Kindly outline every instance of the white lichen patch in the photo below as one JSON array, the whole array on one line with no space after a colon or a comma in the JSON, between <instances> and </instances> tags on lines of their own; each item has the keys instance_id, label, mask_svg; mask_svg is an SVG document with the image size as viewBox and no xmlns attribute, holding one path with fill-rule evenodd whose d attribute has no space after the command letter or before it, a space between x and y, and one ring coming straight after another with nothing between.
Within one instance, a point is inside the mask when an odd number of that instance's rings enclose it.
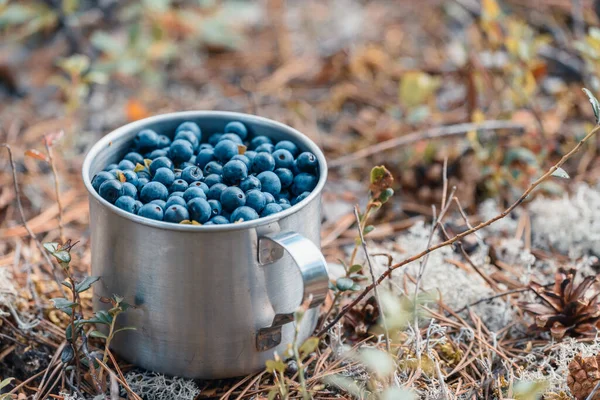
<instances>
[{"instance_id":1,"label":"white lichen patch","mask_svg":"<svg viewBox=\"0 0 600 400\"><path fill-rule=\"evenodd\" d=\"M528 207L531 214L533 241L534 247L545 249L553 249L567 255L572 259L576 259L585 255L596 254L600 237L600 190L584 184L580 184L571 195L565 195L561 198L555 199L540 197L534 200Z\"/></svg>"},{"instance_id":2,"label":"white lichen patch","mask_svg":"<svg viewBox=\"0 0 600 400\"><path fill-rule=\"evenodd\" d=\"M144 399L161 400L192 400L201 392L193 380L176 377L168 377L161 374L150 372L138 372L134 371L127 374L125 377L128 384L133 391Z\"/></svg>"}]
</instances>

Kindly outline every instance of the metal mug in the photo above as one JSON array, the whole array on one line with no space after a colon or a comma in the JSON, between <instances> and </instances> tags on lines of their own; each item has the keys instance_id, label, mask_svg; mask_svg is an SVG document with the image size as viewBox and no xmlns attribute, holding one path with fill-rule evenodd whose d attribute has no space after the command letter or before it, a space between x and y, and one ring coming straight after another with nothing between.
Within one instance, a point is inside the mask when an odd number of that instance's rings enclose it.
<instances>
[{"instance_id":1,"label":"metal mug","mask_svg":"<svg viewBox=\"0 0 600 400\"><path fill-rule=\"evenodd\" d=\"M92 274L102 277L95 287L95 308L106 307L98 299L117 294L136 305L118 318L118 326L132 326L137 329L119 332L112 342L112 349L126 360L140 367L170 375L208 379L240 376L260 370L276 351L281 354L292 341L295 329L293 313L307 298L313 298L299 328L299 340L305 340L315 328L318 316L317 306L324 301L329 286L326 264L320 250L320 197L327 175L326 160L317 145L301 133L283 124L264 118L245 114L215 111L190 111L161 115L130 123L105 136L91 148L83 163L83 180L89 193L92 260ZM195 121L206 132L222 132L226 123L234 120L244 122L251 135L264 135L276 140L291 140L302 150L312 152L318 158L320 175L317 187L306 199L286 210L264 218L234 224L205 226L173 224L144 218L124 211L102 199L92 187L91 180L96 173L123 156L137 132L146 128L161 132L173 132L182 121Z\"/></svg>"}]
</instances>

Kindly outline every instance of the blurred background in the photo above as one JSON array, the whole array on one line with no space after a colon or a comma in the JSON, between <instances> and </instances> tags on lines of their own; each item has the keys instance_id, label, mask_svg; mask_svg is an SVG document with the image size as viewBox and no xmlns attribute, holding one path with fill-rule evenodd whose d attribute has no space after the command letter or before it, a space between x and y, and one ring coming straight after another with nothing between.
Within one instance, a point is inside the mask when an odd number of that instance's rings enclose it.
<instances>
[{"instance_id":1,"label":"blurred background","mask_svg":"<svg viewBox=\"0 0 600 400\"><path fill-rule=\"evenodd\" d=\"M61 235L81 242L73 251L78 260L77 273L84 276L89 268L87 197L79 176L83 155L97 139L125 123L160 113L184 110L224 110L252 113L287 123L310 137L324 150L332 171L324 195L323 246L328 260L347 257L347 247L355 242L353 205L366 203L370 168L383 164L393 173L396 195L377 216L378 229L369 234L371 241L389 239L433 215L431 204L439 204L443 190L442 170L447 158L448 180L473 222L481 220L478 211L485 199L494 199L500 208L511 203L594 126L595 119L583 87L600 94L600 3L589 0L384 0L222 1L142 0L0 0L0 141L12 147L25 215L32 230L44 241L59 240ZM7 152L0 151L0 267L11 271L24 307L34 301L26 287L35 286L39 296L52 297L47 273L40 273L41 256L21 225ZM536 194L560 198L581 182L595 188L600 177L599 140L593 139L563 167L572 179L546 181ZM21 378L38 371L30 362L48 354L14 352L0 359L0 370ZM46 147L52 146L62 204L58 204ZM45 304L44 314L53 324L64 324L64 318ZM21 257L27 262L21 270L14 266Z\"/></svg>"}]
</instances>

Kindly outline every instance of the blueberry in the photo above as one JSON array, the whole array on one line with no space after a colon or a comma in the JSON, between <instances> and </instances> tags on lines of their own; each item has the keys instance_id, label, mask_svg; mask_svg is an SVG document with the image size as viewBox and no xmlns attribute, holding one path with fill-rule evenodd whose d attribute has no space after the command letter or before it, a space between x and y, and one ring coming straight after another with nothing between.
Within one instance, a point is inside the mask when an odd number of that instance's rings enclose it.
<instances>
[{"instance_id":1,"label":"blueberry","mask_svg":"<svg viewBox=\"0 0 600 400\"><path fill-rule=\"evenodd\" d=\"M149 181L149 179L147 178L138 178L137 180L136 187L138 189L138 193Z\"/></svg>"},{"instance_id":2,"label":"blueberry","mask_svg":"<svg viewBox=\"0 0 600 400\"><path fill-rule=\"evenodd\" d=\"M254 175L250 175L240 183L239 187L245 192L246 192L253 189L261 189L261 183L259 179L255 176Z\"/></svg>"},{"instance_id":3,"label":"blueberry","mask_svg":"<svg viewBox=\"0 0 600 400\"><path fill-rule=\"evenodd\" d=\"M106 181L100 185L99 189L99 193L102 198L113 204L114 204L117 199L121 196L122 190L122 183L116 179L112 179Z\"/></svg>"},{"instance_id":4,"label":"blueberry","mask_svg":"<svg viewBox=\"0 0 600 400\"><path fill-rule=\"evenodd\" d=\"M294 177L294 179L291 190L294 195L298 196L305 192L311 192L317 185L318 181L317 177L308 173L302 172Z\"/></svg>"},{"instance_id":5,"label":"blueberry","mask_svg":"<svg viewBox=\"0 0 600 400\"><path fill-rule=\"evenodd\" d=\"M149 167L151 175L155 174L157 169L164 167L168 168L172 170L174 169L173 162L167 157L159 157L155 159L154 159L150 165L150 167Z\"/></svg>"},{"instance_id":6,"label":"blueberry","mask_svg":"<svg viewBox=\"0 0 600 400\"><path fill-rule=\"evenodd\" d=\"M144 204L139 200L135 200L135 212L133 213L138 214L139 210Z\"/></svg>"},{"instance_id":7,"label":"blueberry","mask_svg":"<svg viewBox=\"0 0 600 400\"><path fill-rule=\"evenodd\" d=\"M250 169L251 165L249 158L244 155L238 154L234 156L233 156L231 160L238 160L243 162L246 166L248 170Z\"/></svg>"},{"instance_id":8,"label":"blueberry","mask_svg":"<svg viewBox=\"0 0 600 400\"><path fill-rule=\"evenodd\" d=\"M193 186L195 187L190 187L185 191L183 195L183 199L187 202L188 202L194 198L201 198L206 199L206 195L204 191L199 187L197 187Z\"/></svg>"},{"instance_id":9,"label":"blueberry","mask_svg":"<svg viewBox=\"0 0 600 400\"><path fill-rule=\"evenodd\" d=\"M282 189L283 188L288 188L293 182L294 176L290 169L284 168L279 168L274 171L274 172L278 177L280 180Z\"/></svg>"},{"instance_id":10,"label":"blueberry","mask_svg":"<svg viewBox=\"0 0 600 400\"><path fill-rule=\"evenodd\" d=\"M119 169L115 169L108 171L108 172L112 174L114 178L119 179L120 179L120 174L122 174L122 171Z\"/></svg>"},{"instance_id":11,"label":"blueberry","mask_svg":"<svg viewBox=\"0 0 600 400\"><path fill-rule=\"evenodd\" d=\"M206 221L208 222L204 223L204 226L215 225L215 223L211 221Z\"/></svg>"},{"instance_id":12,"label":"blueberry","mask_svg":"<svg viewBox=\"0 0 600 400\"><path fill-rule=\"evenodd\" d=\"M102 171L97 174L93 177L92 182L91 182L94 189L98 192L101 185L103 183L106 181L115 179L115 176L111 173L107 171Z\"/></svg>"},{"instance_id":13,"label":"blueberry","mask_svg":"<svg viewBox=\"0 0 600 400\"><path fill-rule=\"evenodd\" d=\"M262 191L267 192L275 196L279 194L281 190L281 183L277 175L273 172L269 171L259 173L257 177L261 181Z\"/></svg>"},{"instance_id":14,"label":"blueberry","mask_svg":"<svg viewBox=\"0 0 600 400\"><path fill-rule=\"evenodd\" d=\"M165 206L167 208L173 205L177 205L186 206L187 203L186 202L183 198L184 197L176 196L172 196L166 201Z\"/></svg>"},{"instance_id":15,"label":"blueberry","mask_svg":"<svg viewBox=\"0 0 600 400\"><path fill-rule=\"evenodd\" d=\"M280 205L283 211L284 210L289 209L291 206L291 204L280 204Z\"/></svg>"},{"instance_id":16,"label":"blueberry","mask_svg":"<svg viewBox=\"0 0 600 400\"><path fill-rule=\"evenodd\" d=\"M285 140L278 142L275 146L275 150L285 149L285 150L289 151L292 155L292 156L296 157L299 151L298 147L292 142L290 141Z\"/></svg>"},{"instance_id":17,"label":"blueberry","mask_svg":"<svg viewBox=\"0 0 600 400\"><path fill-rule=\"evenodd\" d=\"M203 149L197 154L196 158L196 162L195 164L200 168L204 168L207 164L215 159L214 153L213 149Z\"/></svg>"},{"instance_id":18,"label":"blueberry","mask_svg":"<svg viewBox=\"0 0 600 400\"><path fill-rule=\"evenodd\" d=\"M191 156L193 157L188 161L184 162L179 165L179 168L183 170L184 169L190 167L196 167L195 160L195 156ZM193 163L192 161L193 159Z\"/></svg>"},{"instance_id":19,"label":"blueberry","mask_svg":"<svg viewBox=\"0 0 600 400\"><path fill-rule=\"evenodd\" d=\"M260 213L266 205L266 199L264 193L257 189L252 189L246 193L246 203L245 205L253 209L257 212Z\"/></svg>"},{"instance_id":20,"label":"blueberry","mask_svg":"<svg viewBox=\"0 0 600 400\"><path fill-rule=\"evenodd\" d=\"M134 142L139 149L144 150L151 150L155 149L158 145L158 137L157 133L152 130L148 129L144 129L137 134L134 140Z\"/></svg>"},{"instance_id":21,"label":"blueberry","mask_svg":"<svg viewBox=\"0 0 600 400\"><path fill-rule=\"evenodd\" d=\"M244 206L246 201L246 197L243 191L236 187L228 187L221 192L220 201L224 210L231 212L239 207Z\"/></svg>"},{"instance_id":22,"label":"blueberry","mask_svg":"<svg viewBox=\"0 0 600 400\"><path fill-rule=\"evenodd\" d=\"M177 164L187 161L191 158L194 152L192 144L189 141L181 139L175 139L171 144L169 148L169 155L173 162Z\"/></svg>"},{"instance_id":23,"label":"blueberry","mask_svg":"<svg viewBox=\"0 0 600 400\"><path fill-rule=\"evenodd\" d=\"M261 214L261 217L265 217L282 211L283 210L281 206L279 204L275 203L269 203L264 209Z\"/></svg>"},{"instance_id":24,"label":"blueberry","mask_svg":"<svg viewBox=\"0 0 600 400\"><path fill-rule=\"evenodd\" d=\"M303 193L292 200L291 204L294 205L295 205L307 198L310 194L310 192L305 192Z\"/></svg>"},{"instance_id":25,"label":"blueberry","mask_svg":"<svg viewBox=\"0 0 600 400\"><path fill-rule=\"evenodd\" d=\"M168 198L170 198L169 199L173 197L179 197L183 198L184 192L182 191L175 191L171 193L170 194Z\"/></svg>"},{"instance_id":26,"label":"blueberry","mask_svg":"<svg viewBox=\"0 0 600 400\"><path fill-rule=\"evenodd\" d=\"M219 162L215 161L210 161L204 168L204 174L208 175L212 174L216 174L221 175L222 173L222 166Z\"/></svg>"},{"instance_id":27,"label":"blueberry","mask_svg":"<svg viewBox=\"0 0 600 400\"><path fill-rule=\"evenodd\" d=\"M221 183L222 181L222 176L217 174L209 174L204 180L205 184L211 187L218 183Z\"/></svg>"},{"instance_id":28,"label":"blueberry","mask_svg":"<svg viewBox=\"0 0 600 400\"><path fill-rule=\"evenodd\" d=\"M212 145L209 143L201 143L199 146L199 151L207 149L212 150L214 149L213 145Z\"/></svg>"},{"instance_id":29,"label":"blueberry","mask_svg":"<svg viewBox=\"0 0 600 400\"><path fill-rule=\"evenodd\" d=\"M250 148L254 150L255 149L261 145L267 143L271 143L272 145L272 141L269 137L263 136L257 136L253 138L250 143Z\"/></svg>"},{"instance_id":30,"label":"blueberry","mask_svg":"<svg viewBox=\"0 0 600 400\"><path fill-rule=\"evenodd\" d=\"M254 150L258 153L264 152L269 153L273 153L274 149L274 146L270 143L263 143Z\"/></svg>"},{"instance_id":31,"label":"blueberry","mask_svg":"<svg viewBox=\"0 0 600 400\"><path fill-rule=\"evenodd\" d=\"M193 198L187 203L187 207L189 212L190 219L198 222L203 223L207 222L212 216L212 209L210 205L206 199L200 198Z\"/></svg>"},{"instance_id":32,"label":"blueberry","mask_svg":"<svg viewBox=\"0 0 600 400\"><path fill-rule=\"evenodd\" d=\"M173 183L170 187L170 192L183 192L188 188L188 184L185 180L181 179L177 179L176 181L175 179Z\"/></svg>"},{"instance_id":33,"label":"blueberry","mask_svg":"<svg viewBox=\"0 0 600 400\"><path fill-rule=\"evenodd\" d=\"M136 207L137 207L136 201L133 197L127 196L121 196L116 200L115 205L116 206L121 209L130 213L136 213L137 211Z\"/></svg>"},{"instance_id":34,"label":"blueberry","mask_svg":"<svg viewBox=\"0 0 600 400\"><path fill-rule=\"evenodd\" d=\"M273 152L273 157L275 161L276 164L276 168L285 168L287 169L291 168L294 162L294 158L292 154L288 151L284 149L280 149Z\"/></svg>"},{"instance_id":35,"label":"blueberry","mask_svg":"<svg viewBox=\"0 0 600 400\"><path fill-rule=\"evenodd\" d=\"M243 145L242 139L237 135L233 133L226 133L221 136L219 141L228 140L230 140L235 143L241 145Z\"/></svg>"},{"instance_id":36,"label":"blueberry","mask_svg":"<svg viewBox=\"0 0 600 400\"><path fill-rule=\"evenodd\" d=\"M227 223L229 223L229 219L230 219L231 213L225 210L222 210L221 215L222 216L228 221Z\"/></svg>"},{"instance_id":37,"label":"blueberry","mask_svg":"<svg viewBox=\"0 0 600 400\"><path fill-rule=\"evenodd\" d=\"M223 140L216 145L214 149L214 154L217 159L223 163L229 161L234 155L239 154L238 144L230 140Z\"/></svg>"},{"instance_id":38,"label":"blueberry","mask_svg":"<svg viewBox=\"0 0 600 400\"><path fill-rule=\"evenodd\" d=\"M166 202L164 200L156 199L157 200L153 200L148 204L152 204L160 206L164 211L166 207Z\"/></svg>"},{"instance_id":39,"label":"blueberry","mask_svg":"<svg viewBox=\"0 0 600 400\"><path fill-rule=\"evenodd\" d=\"M194 150L198 148L199 144L198 140L194 133L188 130L179 130L175 135L174 140L178 140L180 139L185 140L191 143Z\"/></svg>"},{"instance_id":40,"label":"blueberry","mask_svg":"<svg viewBox=\"0 0 600 400\"><path fill-rule=\"evenodd\" d=\"M246 126L242 123L238 121L232 121L227 124L224 129L225 134L226 133L233 133L240 137L243 140L247 138L248 132Z\"/></svg>"},{"instance_id":41,"label":"blueberry","mask_svg":"<svg viewBox=\"0 0 600 400\"><path fill-rule=\"evenodd\" d=\"M135 185L138 179L138 174L131 170L125 170L121 172L123 173L123 175L125 178L126 182L130 182L134 184Z\"/></svg>"},{"instance_id":42,"label":"blueberry","mask_svg":"<svg viewBox=\"0 0 600 400\"><path fill-rule=\"evenodd\" d=\"M164 217L164 221L174 223L179 223L184 220L189 220L190 216L188 210L184 206L178 205L172 205L165 210Z\"/></svg>"},{"instance_id":43,"label":"blueberry","mask_svg":"<svg viewBox=\"0 0 600 400\"><path fill-rule=\"evenodd\" d=\"M263 193L265 196L267 204L275 203L276 201L275 197L272 194L267 192L263 192Z\"/></svg>"},{"instance_id":44,"label":"blueberry","mask_svg":"<svg viewBox=\"0 0 600 400\"><path fill-rule=\"evenodd\" d=\"M163 209L159 206L155 204L145 204L139 209L138 214L140 216L151 219L156 220L162 221L163 217Z\"/></svg>"},{"instance_id":45,"label":"blueberry","mask_svg":"<svg viewBox=\"0 0 600 400\"><path fill-rule=\"evenodd\" d=\"M230 218L230 222L234 223L237 222L254 220L259 218L258 213L253 209L249 207L244 206L240 206L233 211Z\"/></svg>"},{"instance_id":46,"label":"blueberry","mask_svg":"<svg viewBox=\"0 0 600 400\"><path fill-rule=\"evenodd\" d=\"M297 169L301 172L307 172L311 173L316 171L318 166L318 162L317 158L313 153L307 152L303 152L297 157L296 162Z\"/></svg>"},{"instance_id":47,"label":"blueberry","mask_svg":"<svg viewBox=\"0 0 600 400\"><path fill-rule=\"evenodd\" d=\"M209 190L209 188L207 184L203 182L197 181L193 182L187 187L198 187L203 190L205 194L207 194Z\"/></svg>"},{"instance_id":48,"label":"blueberry","mask_svg":"<svg viewBox=\"0 0 600 400\"><path fill-rule=\"evenodd\" d=\"M211 199L209 200L208 201L208 205L209 204L211 208L211 212L212 216L216 216L220 214L222 210L222 207L220 201L215 199Z\"/></svg>"},{"instance_id":49,"label":"blueberry","mask_svg":"<svg viewBox=\"0 0 600 400\"><path fill-rule=\"evenodd\" d=\"M289 200L292 196L291 193L287 190L282 190L279 194L277 199L280 204L281 202L281 200L288 201L289 204Z\"/></svg>"},{"instance_id":50,"label":"blueberry","mask_svg":"<svg viewBox=\"0 0 600 400\"><path fill-rule=\"evenodd\" d=\"M214 217L208 222L213 222L211 223L217 225L226 224L230 224L229 219L224 216L219 215Z\"/></svg>"},{"instance_id":51,"label":"blueberry","mask_svg":"<svg viewBox=\"0 0 600 400\"><path fill-rule=\"evenodd\" d=\"M136 174L139 180L140 179L144 178L148 180L152 179L151 178L151 175L149 171L145 169L143 170L139 170L141 171L136 172Z\"/></svg>"},{"instance_id":52,"label":"blueberry","mask_svg":"<svg viewBox=\"0 0 600 400\"><path fill-rule=\"evenodd\" d=\"M129 152L124 158L124 160L127 160L133 163L134 165L139 164L143 165L144 163L144 159L141 154L140 154L136 152Z\"/></svg>"},{"instance_id":53,"label":"blueberry","mask_svg":"<svg viewBox=\"0 0 600 400\"><path fill-rule=\"evenodd\" d=\"M154 160L160 157L165 157L168 155L168 151L163 149L159 149L155 150L146 155L145 158L147 158L153 160Z\"/></svg>"},{"instance_id":54,"label":"blueberry","mask_svg":"<svg viewBox=\"0 0 600 400\"><path fill-rule=\"evenodd\" d=\"M184 169L183 170L181 174L181 179L185 180L188 184L193 182L202 180L203 176L202 170L196 166L189 166Z\"/></svg>"},{"instance_id":55,"label":"blueberry","mask_svg":"<svg viewBox=\"0 0 600 400\"><path fill-rule=\"evenodd\" d=\"M210 187L210 188L207 194L207 198L213 200L220 200L221 194L227 187L225 184L221 183L217 183Z\"/></svg>"},{"instance_id":56,"label":"blueberry","mask_svg":"<svg viewBox=\"0 0 600 400\"><path fill-rule=\"evenodd\" d=\"M222 175L224 182L233 185L237 185L248 176L248 172L246 164L239 160L230 160L223 166Z\"/></svg>"},{"instance_id":57,"label":"blueberry","mask_svg":"<svg viewBox=\"0 0 600 400\"><path fill-rule=\"evenodd\" d=\"M174 180L181 179L181 172L180 170L176 170L174 173Z\"/></svg>"},{"instance_id":58,"label":"blueberry","mask_svg":"<svg viewBox=\"0 0 600 400\"><path fill-rule=\"evenodd\" d=\"M288 205L292 204L290 202L287 198L282 198L280 197L277 202L280 205Z\"/></svg>"},{"instance_id":59,"label":"blueberry","mask_svg":"<svg viewBox=\"0 0 600 400\"><path fill-rule=\"evenodd\" d=\"M250 162L250 166L252 165L252 161L253 161L257 153L255 151L249 150L245 152L244 155Z\"/></svg>"},{"instance_id":60,"label":"blueberry","mask_svg":"<svg viewBox=\"0 0 600 400\"><path fill-rule=\"evenodd\" d=\"M171 140L168 136L164 135L159 135L158 138L158 145L161 149L162 148L170 146L171 142Z\"/></svg>"},{"instance_id":61,"label":"blueberry","mask_svg":"<svg viewBox=\"0 0 600 400\"><path fill-rule=\"evenodd\" d=\"M122 183L121 194L121 196L128 196L133 198L136 199L138 191L136 186L133 183L129 182L124 182L126 183Z\"/></svg>"},{"instance_id":62,"label":"blueberry","mask_svg":"<svg viewBox=\"0 0 600 400\"><path fill-rule=\"evenodd\" d=\"M117 164L113 163L108 165L104 168L103 172L104 171L108 171L107 172L112 170L118 168Z\"/></svg>"},{"instance_id":63,"label":"blueberry","mask_svg":"<svg viewBox=\"0 0 600 400\"><path fill-rule=\"evenodd\" d=\"M174 174L174 172L168 168L164 167L162 167L157 169L154 175L153 180L154 181L162 183L165 187L170 187L173 183L175 179Z\"/></svg>"},{"instance_id":64,"label":"blueberry","mask_svg":"<svg viewBox=\"0 0 600 400\"><path fill-rule=\"evenodd\" d=\"M273 171L275 168L275 161L271 154L262 152L264 153L257 153L252 162L252 171L258 173L265 171Z\"/></svg>"},{"instance_id":65,"label":"blueberry","mask_svg":"<svg viewBox=\"0 0 600 400\"><path fill-rule=\"evenodd\" d=\"M211 135L208 141L208 143L214 147L215 146L219 143L220 139L223 134L221 133L216 133Z\"/></svg>"},{"instance_id":66,"label":"blueberry","mask_svg":"<svg viewBox=\"0 0 600 400\"><path fill-rule=\"evenodd\" d=\"M182 123L176 128L176 132L183 131L191 131L196 137L199 143L202 139L202 133L200 128L196 123L189 121L187 121Z\"/></svg>"},{"instance_id":67,"label":"blueberry","mask_svg":"<svg viewBox=\"0 0 600 400\"><path fill-rule=\"evenodd\" d=\"M135 164L133 162L123 159L125 160L120 161L118 165L118 168L122 170L132 170L135 168Z\"/></svg>"},{"instance_id":68,"label":"blueberry","mask_svg":"<svg viewBox=\"0 0 600 400\"><path fill-rule=\"evenodd\" d=\"M145 203L149 203L150 201L158 199L162 200L166 200L168 197L168 191L165 185L159 182L153 181L148 183L144 186L140 192L140 197L141 201Z\"/></svg>"}]
</instances>

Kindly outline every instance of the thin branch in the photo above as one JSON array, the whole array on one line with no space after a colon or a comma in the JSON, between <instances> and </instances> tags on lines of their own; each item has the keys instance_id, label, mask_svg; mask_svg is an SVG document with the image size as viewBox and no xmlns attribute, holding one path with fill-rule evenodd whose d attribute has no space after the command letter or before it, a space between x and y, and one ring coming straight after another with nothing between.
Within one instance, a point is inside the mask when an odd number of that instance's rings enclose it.
<instances>
[{"instance_id":1,"label":"thin branch","mask_svg":"<svg viewBox=\"0 0 600 400\"><path fill-rule=\"evenodd\" d=\"M430 129L414 131L405 135L385 141L331 161L327 166L331 169L336 168L351 164L360 159L364 158L398 147L411 144L423 140L438 139L453 136L462 135L475 130L494 130L507 129L524 130L523 125L515 122L500 120L490 120L479 123L466 123L430 128Z\"/></svg>"},{"instance_id":2,"label":"thin branch","mask_svg":"<svg viewBox=\"0 0 600 400\"><path fill-rule=\"evenodd\" d=\"M23 225L31 238L33 239L42 255L46 261L53 277L61 293L66 297L66 293L62 287L60 280L57 276L53 263L43 246L29 226L26 219L20 197L20 192L16 172L16 168L13 157L11 147L6 143L1 143L0 146L7 149L9 156L9 160L11 167L13 180L13 184L15 191L15 195L17 202L17 207L22 220Z\"/></svg>"},{"instance_id":3,"label":"thin branch","mask_svg":"<svg viewBox=\"0 0 600 400\"><path fill-rule=\"evenodd\" d=\"M373 282L376 280L374 272L370 255L368 251L361 224L358 206L354 206L354 213L356 218L358 231L365 256L368 264L371 277ZM380 312L381 317L385 335L385 343L387 352L390 353L391 351L389 340L389 332L380 297L377 288L374 288L375 297L377 301Z\"/></svg>"},{"instance_id":4,"label":"thin branch","mask_svg":"<svg viewBox=\"0 0 600 400\"><path fill-rule=\"evenodd\" d=\"M57 170L55 164L53 156L52 147L48 140L43 140L47 151L49 163L50 164L54 179L56 200L58 208L58 217L59 231L61 243L65 243L66 239L64 234L63 213L63 206L61 201L60 192L59 178Z\"/></svg>"},{"instance_id":5,"label":"thin branch","mask_svg":"<svg viewBox=\"0 0 600 400\"><path fill-rule=\"evenodd\" d=\"M367 295L372 290L387 278L393 270L400 268L425 256L433 251L452 244L461 239L481 229L486 227L510 214L514 209L524 202L531 192L550 177L559 168L576 153L577 153L586 142L600 130L600 125L596 125L573 149L566 154L544 174L530 185L516 201L501 213L496 216L445 241L437 244L429 248L394 265L386 271L374 282L368 286L358 295L356 299L342 309L338 315L326 326L317 335L321 336L338 323L341 318Z\"/></svg>"}]
</instances>

